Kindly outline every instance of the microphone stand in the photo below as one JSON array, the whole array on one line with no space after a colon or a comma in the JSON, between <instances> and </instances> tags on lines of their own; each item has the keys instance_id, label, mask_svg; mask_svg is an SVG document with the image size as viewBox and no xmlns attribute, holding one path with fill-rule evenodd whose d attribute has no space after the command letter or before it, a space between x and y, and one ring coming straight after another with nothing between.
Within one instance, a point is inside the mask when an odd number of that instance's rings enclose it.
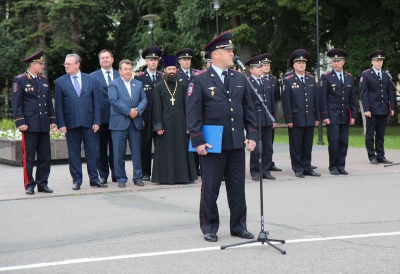
<instances>
[{"instance_id":1,"label":"microphone stand","mask_svg":"<svg viewBox=\"0 0 400 274\"><path fill-rule=\"evenodd\" d=\"M264 103L264 101L247 77L246 78L248 82L252 88L253 92L257 95L258 100L256 102L258 109L258 140L259 162L259 166L260 174L259 178L260 188L260 196L261 218L261 230L259 235L257 239L245 242L221 246L222 251L227 248L242 245L258 242L260 242L264 245L266 243L277 250L281 252L281 254L285 255L286 251L281 249L275 245L270 242L279 242L284 244L286 240L268 239L269 231L265 231L264 225L263 192L263 187L262 164L262 150L261 119L261 106L264 107L268 116L272 120L273 124L275 121L274 117L270 113Z\"/></svg>"}]
</instances>

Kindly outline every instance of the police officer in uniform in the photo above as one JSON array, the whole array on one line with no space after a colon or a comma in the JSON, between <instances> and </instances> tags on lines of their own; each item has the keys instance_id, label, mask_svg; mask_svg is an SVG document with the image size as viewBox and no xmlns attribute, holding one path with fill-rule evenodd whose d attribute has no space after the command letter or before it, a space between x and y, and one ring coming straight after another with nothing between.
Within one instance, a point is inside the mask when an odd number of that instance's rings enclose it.
<instances>
[{"instance_id":1,"label":"police officer in uniform","mask_svg":"<svg viewBox=\"0 0 400 274\"><path fill-rule=\"evenodd\" d=\"M52 102L50 89L48 81L42 74L44 67L44 62L43 58L44 50L41 50L21 61L27 64L27 71L15 77L13 81L12 89L12 108L16 126L22 133L23 167L24 183L26 194L33 195L36 184L39 192L51 193L54 191L48 187L48 180L50 172L51 160L51 151L49 130L56 127L56 118ZM37 165L35 179L33 176L33 168L35 161L35 155L37 155Z\"/></svg>"},{"instance_id":2,"label":"police officer in uniform","mask_svg":"<svg viewBox=\"0 0 400 274\"><path fill-rule=\"evenodd\" d=\"M325 123L327 130L327 136L329 144L328 148L329 156L329 170L332 175L349 175L345 168L345 163L348 149L349 131L349 125L354 125L357 112L355 97L355 92L352 74L343 71L343 67L345 63L345 58L348 55L346 51L337 48L328 51L327 56L331 58L333 70L325 73L321 77L319 89L319 99L321 119Z\"/></svg>"},{"instance_id":3,"label":"police officer in uniform","mask_svg":"<svg viewBox=\"0 0 400 274\"><path fill-rule=\"evenodd\" d=\"M360 95L364 110L364 115L366 116L367 126L365 138L365 142L369 160L371 164L376 164L383 163L392 164L392 162L386 159L384 149L384 138L388 115L393 116L394 114L394 102L388 74L382 70L383 62L386 53L382 50L377 50L368 55L372 65L371 68L362 72L361 75L359 85Z\"/></svg>"},{"instance_id":4,"label":"police officer in uniform","mask_svg":"<svg viewBox=\"0 0 400 274\"><path fill-rule=\"evenodd\" d=\"M272 54L268 53L265 53L261 55L262 60L261 60L263 72L263 76L262 76L265 83L271 87L274 98L274 104L275 104L281 99L280 90L278 83L278 79L274 76L270 74L270 68L272 60ZM272 161L270 169L272 171L282 171L282 169L276 166L274 161ZM272 131L272 143L274 142L275 128L273 128Z\"/></svg>"},{"instance_id":5,"label":"police officer in uniform","mask_svg":"<svg viewBox=\"0 0 400 274\"><path fill-rule=\"evenodd\" d=\"M245 144L247 143L249 151L254 151L256 144L257 135L255 113L250 93L250 88L245 75L229 68L233 66L233 48L231 32L226 32L216 37L205 46L203 50L211 52L212 64L209 68L196 74L189 85L186 105L187 123L193 147L195 146L200 158L202 185L200 207L200 225L205 241L215 242L218 240L217 234L219 227L219 217L217 203L222 178L225 174L225 178L230 214L230 235L252 240L255 236L247 231L246 220L245 177ZM207 153L206 147L211 147L205 140L201 129L202 125L223 125L222 148L222 153ZM242 132L245 128L247 132L246 140Z\"/></svg>"},{"instance_id":6,"label":"police officer in uniform","mask_svg":"<svg viewBox=\"0 0 400 274\"><path fill-rule=\"evenodd\" d=\"M206 69L208 69L212 63L211 54L209 51L205 52L204 57L204 58L206 62Z\"/></svg>"},{"instance_id":7,"label":"police officer in uniform","mask_svg":"<svg viewBox=\"0 0 400 274\"><path fill-rule=\"evenodd\" d=\"M176 53L176 58L177 56L178 60L180 66L177 72L177 77L178 81L182 82L188 85L194 73L198 72L198 70L191 68L191 60L193 56L193 50L189 48L183 48Z\"/></svg>"},{"instance_id":8,"label":"police officer in uniform","mask_svg":"<svg viewBox=\"0 0 400 274\"><path fill-rule=\"evenodd\" d=\"M262 170L260 171L259 163L260 155L259 150L255 149L250 155L250 173L253 181L258 181L260 176L266 179L272 180L276 179L270 172L272 161L273 148L272 147L272 131L276 124L276 111L274 99L273 90L268 80L263 81L262 77L263 73L262 62L263 56L255 56L245 63L245 65L249 66L251 75L248 78L255 90L250 92L251 96L253 100L257 123L257 129L259 129L258 122L260 118L261 130L261 135L262 149ZM274 123L268 116L263 105L258 106L259 100L255 93L256 91L264 101L264 104L275 120ZM257 112L259 107L260 107L261 112ZM257 117L259 113L261 117Z\"/></svg>"},{"instance_id":9,"label":"police officer in uniform","mask_svg":"<svg viewBox=\"0 0 400 274\"><path fill-rule=\"evenodd\" d=\"M151 116L150 118L152 104L153 100L154 90L154 85L162 80L162 73L157 70L159 60L162 56L162 52L160 48L156 46L148 46L142 53L142 58L146 60L147 68L146 70L142 72L135 75L134 79L141 81L143 85L147 100L147 105L145 110L142 114L144 123L144 130L140 133L142 134L141 153L141 163L143 174L142 181L150 181L151 171L151 158L153 135L148 133L150 132L146 129L151 126Z\"/></svg>"},{"instance_id":10,"label":"police officer in uniform","mask_svg":"<svg viewBox=\"0 0 400 274\"><path fill-rule=\"evenodd\" d=\"M306 74L306 62L310 59L310 55L308 51L303 49L298 49L293 52L288 60L293 64L294 72L283 79L282 92L282 103L285 121L288 126L290 154L292 167L296 177L303 178L307 175L314 176L320 176L320 174L315 172L311 166L311 160L314 132L314 127L319 125L319 111L318 92L317 85L313 76Z\"/></svg>"}]
</instances>

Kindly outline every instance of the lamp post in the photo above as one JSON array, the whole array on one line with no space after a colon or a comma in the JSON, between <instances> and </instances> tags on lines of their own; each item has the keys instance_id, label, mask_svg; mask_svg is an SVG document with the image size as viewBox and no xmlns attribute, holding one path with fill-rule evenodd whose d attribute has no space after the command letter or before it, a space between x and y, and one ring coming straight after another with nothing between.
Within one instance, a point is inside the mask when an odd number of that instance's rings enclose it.
<instances>
[{"instance_id":1,"label":"lamp post","mask_svg":"<svg viewBox=\"0 0 400 274\"><path fill-rule=\"evenodd\" d=\"M318 0L316 0L316 42L317 66L317 71L318 81L320 81L320 59L319 40L319 7ZM318 127L318 145L324 145L323 137L322 124L322 120L320 115L320 117Z\"/></svg>"},{"instance_id":2,"label":"lamp post","mask_svg":"<svg viewBox=\"0 0 400 274\"><path fill-rule=\"evenodd\" d=\"M219 29L218 24L218 11L220 8L219 0L213 0L214 7L213 5L213 7L216 12L216 36L218 36L219 32L218 27Z\"/></svg>"},{"instance_id":3,"label":"lamp post","mask_svg":"<svg viewBox=\"0 0 400 274\"><path fill-rule=\"evenodd\" d=\"M154 21L157 21L161 19L161 17L155 14L149 14L142 17L142 19L146 21L149 21L149 26L151 33L151 45L153 45L153 35Z\"/></svg>"}]
</instances>

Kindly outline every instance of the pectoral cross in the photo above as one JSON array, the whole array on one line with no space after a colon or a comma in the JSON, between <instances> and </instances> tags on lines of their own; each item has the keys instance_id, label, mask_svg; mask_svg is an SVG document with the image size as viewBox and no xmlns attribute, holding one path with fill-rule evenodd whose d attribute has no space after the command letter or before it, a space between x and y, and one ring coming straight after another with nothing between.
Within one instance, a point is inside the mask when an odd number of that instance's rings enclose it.
<instances>
[{"instance_id":1,"label":"pectoral cross","mask_svg":"<svg viewBox=\"0 0 400 274\"><path fill-rule=\"evenodd\" d=\"M174 102L175 100L173 96L170 100L172 103L173 106L174 104Z\"/></svg>"}]
</instances>

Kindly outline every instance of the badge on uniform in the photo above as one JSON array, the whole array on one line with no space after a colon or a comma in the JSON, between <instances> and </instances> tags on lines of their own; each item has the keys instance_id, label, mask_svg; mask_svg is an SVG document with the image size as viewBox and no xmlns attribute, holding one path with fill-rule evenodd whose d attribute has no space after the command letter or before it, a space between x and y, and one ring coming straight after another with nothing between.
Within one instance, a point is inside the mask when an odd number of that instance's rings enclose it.
<instances>
[{"instance_id":1,"label":"badge on uniform","mask_svg":"<svg viewBox=\"0 0 400 274\"><path fill-rule=\"evenodd\" d=\"M363 75L360 79L360 83L364 82L363 81Z\"/></svg>"},{"instance_id":2,"label":"badge on uniform","mask_svg":"<svg viewBox=\"0 0 400 274\"><path fill-rule=\"evenodd\" d=\"M18 90L18 85L19 84L15 83L13 85L13 92L17 92Z\"/></svg>"},{"instance_id":3,"label":"badge on uniform","mask_svg":"<svg viewBox=\"0 0 400 274\"><path fill-rule=\"evenodd\" d=\"M211 95L214 96L215 94L214 89L216 88L214 87L210 87L207 89L211 90Z\"/></svg>"},{"instance_id":4,"label":"badge on uniform","mask_svg":"<svg viewBox=\"0 0 400 274\"><path fill-rule=\"evenodd\" d=\"M149 88L149 85L144 85L144 89L146 92Z\"/></svg>"},{"instance_id":5,"label":"badge on uniform","mask_svg":"<svg viewBox=\"0 0 400 274\"><path fill-rule=\"evenodd\" d=\"M44 87L50 87L46 84L43 84Z\"/></svg>"},{"instance_id":6,"label":"badge on uniform","mask_svg":"<svg viewBox=\"0 0 400 274\"><path fill-rule=\"evenodd\" d=\"M335 90L336 84L331 84L331 85L333 89L334 90Z\"/></svg>"},{"instance_id":7,"label":"badge on uniform","mask_svg":"<svg viewBox=\"0 0 400 274\"><path fill-rule=\"evenodd\" d=\"M33 86L32 88L31 84L27 84L25 90L26 92L31 91L33 91Z\"/></svg>"},{"instance_id":8,"label":"badge on uniform","mask_svg":"<svg viewBox=\"0 0 400 274\"><path fill-rule=\"evenodd\" d=\"M194 84L192 83L190 83L188 89L188 96L191 96L193 92L194 86Z\"/></svg>"},{"instance_id":9,"label":"badge on uniform","mask_svg":"<svg viewBox=\"0 0 400 274\"><path fill-rule=\"evenodd\" d=\"M299 88L299 85L297 83L293 83L291 88L294 89L295 88Z\"/></svg>"}]
</instances>

